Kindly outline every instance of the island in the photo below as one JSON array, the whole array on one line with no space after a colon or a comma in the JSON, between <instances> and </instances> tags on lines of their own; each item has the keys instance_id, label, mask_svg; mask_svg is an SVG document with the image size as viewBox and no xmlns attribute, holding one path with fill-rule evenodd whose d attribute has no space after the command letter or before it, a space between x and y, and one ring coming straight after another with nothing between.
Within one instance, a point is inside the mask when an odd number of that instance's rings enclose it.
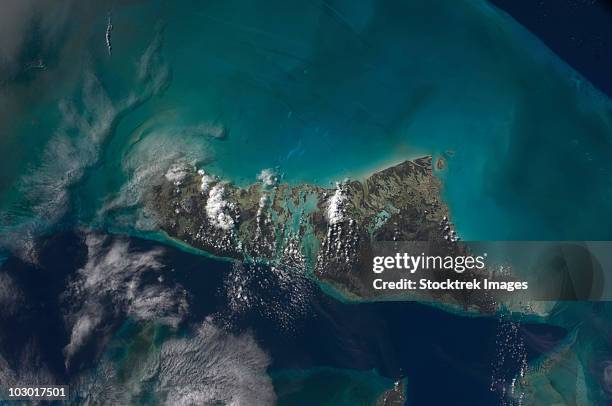
<instances>
[{"instance_id":1,"label":"island","mask_svg":"<svg viewBox=\"0 0 612 406\"><path fill-rule=\"evenodd\" d=\"M434 175L432 156L427 156L396 164L375 172L361 180L345 179L328 188L306 183L294 184L280 182L280 177L272 170L262 171L256 182L247 187L239 187L201 169L185 164L174 164L165 175L165 179L150 190L145 200L145 209L163 231L171 237L214 256L244 261L265 262L307 274L346 298L360 300L417 300L450 306L459 310L484 314L494 313L499 306L495 295L488 291L447 290L390 292L373 289L373 282L377 275L372 272L372 257L378 242L420 242L425 244L428 252L440 255L458 255L467 254L451 222L448 208L441 197L441 181ZM483 280L487 274L486 270L472 271L451 275L458 280ZM441 280L449 275L423 269L421 276L433 280ZM388 271L388 277L401 277L401 271Z\"/></svg>"}]
</instances>

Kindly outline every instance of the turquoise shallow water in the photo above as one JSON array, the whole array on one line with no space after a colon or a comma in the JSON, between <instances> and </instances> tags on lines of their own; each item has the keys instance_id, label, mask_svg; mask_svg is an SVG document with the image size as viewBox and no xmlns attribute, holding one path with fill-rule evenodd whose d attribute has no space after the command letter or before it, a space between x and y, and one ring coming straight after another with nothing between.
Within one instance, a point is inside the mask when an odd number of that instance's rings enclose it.
<instances>
[{"instance_id":1,"label":"turquoise shallow water","mask_svg":"<svg viewBox=\"0 0 612 406\"><path fill-rule=\"evenodd\" d=\"M15 178L70 176L65 185L17 180L17 187L3 192L5 206L39 215L38 200L50 198L38 189L70 190L70 206L80 220L90 224L109 203L109 196L124 195L114 206L137 200L137 186L128 184L130 178L143 184L150 174L180 157L204 164L210 171L240 184L250 184L263 168L277 168L287 181L325 183L359 175L401 160L427 154L438 156L448 150L454 152L447 169L438 175L444 180L444 195L464 239L605 239L609 237L610 177L611 108L609 101L510 18L483 2L438 0L425 2L297 3L289 7L280 3L221 2L165 4L153 2L113 9L113 52L110 57L101 38L106 25L106 15L94 25L74 70L87 72L98 82L94 97L79 89L85 79L79 73L76 85L54 93L51 99L32 107L38 119L16 124L34 142L3 164ZM103 122L112 116L114 125L101 136L72 142L73 165L48 163L59 130L69 118L58 113L58 102L73 103L86 120ZM68 131L69 139L76 140L93 131L83 127ZM113 113L105 117L107 105L113 105Z\"/></svg>"},{"instance_id":2,"label":"turquoise shallow water","mask_svg":"<svg viewBox=\"0 0 612 406\"><path fill-rule=\"evenodd\" d=\"M215 146L211 169L241 183L250 183L261 168L279 166L288 180L325 183L365 172L405 158L454 150L448 173L441 174L445 181L445 195L464 238L532 239L607 238L609 227L601 225L601 215L609 210L611 194L609 154L612 131L609 101L506 16L482 2L431 2L367 4L355 8L341 2L261 9L227 2L209 5L189 19L169 16L169 27L180 20L180 29L169 30L168 43L181 44L168 52L175 78L165 97L182 102L180 118L195 123L208 120L222 123L228 128L229 138ZM203 35L189 36L198 26Z\"/></svg>"}]
</instances>

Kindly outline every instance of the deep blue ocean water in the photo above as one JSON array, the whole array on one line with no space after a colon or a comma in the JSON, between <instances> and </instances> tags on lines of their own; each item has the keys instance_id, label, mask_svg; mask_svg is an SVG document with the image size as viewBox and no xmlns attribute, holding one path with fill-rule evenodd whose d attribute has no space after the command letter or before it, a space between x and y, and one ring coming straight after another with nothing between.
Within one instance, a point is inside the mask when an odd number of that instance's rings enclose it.
<instances>
[{"instance_id":1,"label":"deep blue ocean water","mask_svg":"<svg viewBox=\"0 0 612 406\"><path fill-rule=\"evenodd\" d=\"M612 3L608 0L577 1L573 0L542 0L535 2L528 0L492 0L491 3L504 10L540 39L566 62L577 70L597 87L608 95L612 95L612 79L609 74L612 69L612 60L608 51L612 45ZM560 30L561 25L564 29Z\"/></svg>"},{"instance_id":2,"label":"deep blue ocean water","mask_svg":"<svg viewBox=\"0 0 612 406\"><path fill-rule=\"evenodd\" d=\"M326 399L329 404L337 404L325 395L330 389L330 375L335 380L338 399L366 401L367 396L377 396L399 379L405 379L408 404L461 404L484 405L498 404L502 399L498 393L490 390L492 378L511 380L522 366L518 359L512 359L512 353L524 351L527 361L534 360L565 337L564 329L543 324L518 323L520 334L505 337L499 319L487 317L464 317L416 303L394 302L350 304L337 301L313 286L312 294L308 298L308 310L293 317L289 329L282 327L273 308L272 303L290 303L290 291L252 288L248 293L261 299L263 304L233 316L230 330L235 334L250 330L259 344L271 357L270 374L277 378L276 393L304 391L304 399ZM95 365L96 347L105 341L104 334L89 344L92 349L69 370L65 368L62 351L71 336L63 327L61 315L65 308L59 297L71 275L86 262L87 253L80 234L64 233L43 241L40 266L32 267L12 257L1 269L12 276L26 293L28 305L16 316L0 320L0 341L5 354L13 354L9 361L18 362L31 339L35 342L42 362L50 367L59 379L65 379ZM177 282L186 287L190 295L190 311L186 324L202 322L209 315L227 312L229 306L223 293L223 281L232 268L230 263L193 255L174 248L165 248L162 262L168 266L165 283ZM156 243L133 238L129 240L132 252L145 252L161 246ZM268 277L264 271L249 286L256 287ZM503 355L507 360L502 371L494 369ZM106 320L120 326L126 319ZM354 389L350 390L352 382L363 382ZM311 374L305 384L303 380L306 373ZM500 339L508 339L507 344L500 344ZM548 346L540 346L540 342L549 342Z\"/></svg>"}]
</instances>

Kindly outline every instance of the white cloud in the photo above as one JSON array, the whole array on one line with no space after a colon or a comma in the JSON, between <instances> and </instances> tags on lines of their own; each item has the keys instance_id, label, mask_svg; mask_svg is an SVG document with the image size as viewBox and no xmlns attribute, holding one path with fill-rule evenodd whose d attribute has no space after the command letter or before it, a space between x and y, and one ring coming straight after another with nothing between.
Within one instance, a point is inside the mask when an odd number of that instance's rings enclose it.
<instances>
[{"instance_id":1,"label":"white cloud","mask_svg":"<svg viewBox=\"0 0 612 406\"><path fill-rule=\"evenodd\" d=\"M217 181L216 177L213 176L206 173L205 172L204 170L200 169L198 173L201 177L201 182L200 189L203 193L207 193L209 191L212 184Z\"/></svg>"},{"instance_id":2,"label":"white cloud","mask_svg":"<svg viewBox=\"0 0 612 406\"><path fill-rule=\"evenodd\" d=\"M169 181L176 185L180 185L187 175L188 169L185 164L180 163L172 164L165 174L165 178Z\"/></svg>"},{"instance_id":3,"label":"white cloud","mask_svg":"<svg viewBox=\"0 0 612 406\"><path fill-rule=\"evenodd\" d=\"M64 297L64 301L73 309L65 317L68 328L71 332L70 343L64 348L67 364L81 346L92 338L93 334L100 331L103 322L122 316L128 316L138 320L152 320L175 327L186 317L188 307L185 290L178 285L168 286L155 279L145 281L144 275L148 272L163 273L163 265L161 261L162 250L134 251L127 241L117 238L113 239L95 234L87 234L85 239L88 251L88 257L85 266L78 270Z\"/></svg>"},{"instance_id":4,"label":"white cloud","mask_svg":"<svg viewBox=\"0 0 612 406\"><path fill-rule=\"evenodd\" d=\"M123 115L158 92L163 86L159 81L168 77L164 74L165 66L161 61L158 48L155 44L160 41L158 32L145 54L154 53L152 65L147 67L147 73L139 83L140 93L130 93L124 98L116 101L111 99L103 85L92 70L87 70L83 75L82 85L79 97L76 101L64 101L60 103L61 123L45 147L40 165L30 170L18 183L27 201L30 211L12 210L20 215L11 218L14 232L0 234L0 243L8 247L24 260L36 261L35 252L31 249L32 239L49 226L60 220L70 207L71 189L81 181L87 170L97 163L103 145Z\"/></svg>"},{"instance_id":5,"label":"white cloud","mask_svg":"<svg viewBox=\"0 0 612 406\"><path fill-rule=\"evenodd\" d=\"M247 333L236 336L225 333L207 320L190 334L167 340L159 346L151 346L148 351L129 371L129 376L119 376L118 368L107 358L103 359L93 376L73 386L75 390L98 402L106 404L129 404L137 396L150 395L164 405L196 405L219 404L241 406L259 405L264 406L275 404L276 398L271 380L266 371L270 363L270 358L257 344L252 335Z\"/></svg>"},{"instance_id":6,"label":"white cloud","mask_svg":"<svg viewBox=\"0 0 612 406\"><path fill-rule=\"evenodd\" d=\"M206 213L209 220L212 225L223 230L230 231L234 226L234 220L229 213L229 209L231 209L233 204L226 201L225 198L225 190L224 185L221 183L214 186L210 190L206 205Z\"/></svg>"},{"instance_id":7,"label":"white cloud","mask_svg":"<svg viewBox=\"0 0 612 406\"><path fill-rule=\"evenodd\" d=\"M347 194L342 184L338 184L333 196L329 199L327 209L327 216L329 223L333 225L345 220L346 216L346 208Z\"/></svg>"},{"instance_id":8,"label":"white cloud","mask_svg":"<svg viewBox=\"0 0 612 406\"><path fill-rule=\"evenodd\" d=\"M263 169L257 177L258 180L262 182L265 186L271 187L276 185L278 182L278 176L275 170L274 170L270 168L266 168L268 169Z\"/></svg>"}]
</instances>

